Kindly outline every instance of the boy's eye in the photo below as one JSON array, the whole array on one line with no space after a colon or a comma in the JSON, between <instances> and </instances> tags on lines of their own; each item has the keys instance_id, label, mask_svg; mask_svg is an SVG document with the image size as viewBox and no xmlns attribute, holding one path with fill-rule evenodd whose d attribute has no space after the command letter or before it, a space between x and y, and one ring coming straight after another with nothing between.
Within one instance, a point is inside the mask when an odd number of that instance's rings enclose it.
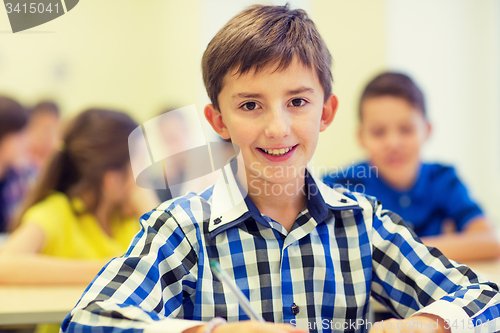
<instances>
[{"instance_id":1,"label":"boy's eye","mask_svg":"<svg viewBox=\"0 0 500 333\"><path fill-rule=\"evenodd\" d=\"M385 130L380 128L376 128L378 129L372 129L371 132L372 136L377 137L381 137L385 134Z\"/></svg>"},{"instance_id":2,"label":"boy's eye","mask_svg":"<svg viewBox=\"0 0 500 333\"><path fill-rule=\"evenodd\" d=\"M244 104L241 107L245 110L249 111L254 110L258 108L258 104L255 102L248 102Z\"/></svg>"},{"instance_id":3,"label":"boy's eye","mask_svg":"<svg viewBox=\"0 0 500 333\"><path fill-rule=\"evenodd\" d=\"M404 134L409 134L413 133L413 127L409 126L402 126L400 129L400 131Z\"/></svg>"},{"instance_id":4,"label":"boy's eye","mask_svg":"<svg viewBox=\"0 0 500 333\"><path fill-rule=\"evenodd\" d=\"M293 99L291 102L291 104L292 106L297 107L303 106L307 103L306 102L304 99L298 98L297 99Z\"/></svg>"}]
</instances>

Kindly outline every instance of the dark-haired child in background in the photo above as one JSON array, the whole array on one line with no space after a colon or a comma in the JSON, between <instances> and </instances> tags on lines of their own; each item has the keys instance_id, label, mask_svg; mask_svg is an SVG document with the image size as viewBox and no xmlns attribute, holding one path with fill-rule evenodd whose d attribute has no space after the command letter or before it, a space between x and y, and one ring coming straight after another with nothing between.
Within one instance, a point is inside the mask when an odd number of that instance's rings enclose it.
<instances>
[{"instance_id":1,"label":"dark-haired child in background","mask_svg":"<svg viewBox=\"0 0 500 333\"><path fill-rule=\"evenodd\" d=\"M0 233L7 231L15 210L24 197L30 182L31 176L24 174L24 170L16 168L18 157L25 150L25 143L24 130L28 121L28 116L26 110L16 101L10 98L4 96L0 96Z\"/></svg>"},{"instance_id":2,"label":"dark-haired child in background","mask_svg":"<svg viewBox=\"0 0 500 333\"><path fill-rule=\"evenodd\" d=\"M327 174L323 179L325 183L331 186L342 185L350 190L363 192L376 197L389 209L400 215L422 240L426 245L439 248L447 257L459 261L476 260L496 257L500 255L500 248L493 226L485 219L482 211L469 195L467 189L458 177L453 167L439 164L422 163L420 153L421 149L431 132L431 126L427 118L423 93L410 77L400 73L385 72L375 77L365 88L360 99L359 112L360 127L359 138L361 144L368 154L368 160L335 173Z\"/></svg>"}]
</instances>

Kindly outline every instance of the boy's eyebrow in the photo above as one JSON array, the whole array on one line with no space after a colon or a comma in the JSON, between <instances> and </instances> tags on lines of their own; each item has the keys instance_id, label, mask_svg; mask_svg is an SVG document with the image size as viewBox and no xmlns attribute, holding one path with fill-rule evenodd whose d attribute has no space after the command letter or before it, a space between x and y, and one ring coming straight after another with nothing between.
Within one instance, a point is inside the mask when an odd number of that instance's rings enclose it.
<instances>
[{"instance_id":1,"label":"boy's eyebrow","mask_svg":"<svg viewBox=\"0 0 500 333\"><path fill-rule=\"evenodd\" d=\"M288 91L287 94L288 95L293 95L300 94L306 92L312 93L315 91L312 88L308 87L300 87L300 88L293 90Z\"/></svg>"},{"instance_id":2,"label":"boy's eyebrow","mask_svg":"<svg viewBox=\"0 0 500 333\"><path fill-rule=\"evenodd\" d=\"M313 93L314 91L312 88L308 87L301 87L296 89L288 91L286 94L289 95L293 95L300 94L306 92ZM239 93L233 95L232 98L261 98L263 94L253 93Z\"/></svg>"},{"instance_id":3,"label":"boy's eyebrow","mask_svg":"<svg viewBox=\"0 0 500 333\"><path fill-rule=\"evenodd\" d=\"M231 97L234 99L235 98L261 98L262 96L261 94L243 93L237 93L239 94L235 94Z\"/></svg>"}]
</instances>

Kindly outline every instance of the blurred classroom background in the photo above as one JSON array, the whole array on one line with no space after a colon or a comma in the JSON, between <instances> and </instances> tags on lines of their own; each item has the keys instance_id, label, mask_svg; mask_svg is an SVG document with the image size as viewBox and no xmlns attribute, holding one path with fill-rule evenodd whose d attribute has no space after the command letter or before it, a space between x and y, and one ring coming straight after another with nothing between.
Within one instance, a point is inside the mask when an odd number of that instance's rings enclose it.
<instances>
[{"instance_id":1,"label":"blurred classroom background","mask_svg":"<svg viewBox=\"0 0 500 333\"><path fill-rule=\"evenodd\" d=\"M475 198L479 201L493 221L500 222L500 18L500 2L496 0L471 1L467 0L298 0L289 2L292 7L304 8L314 21L333 55L334 90L340 101L339 111L333 124L322 136L312 163L314 170L320 173L330 167L348 165L363 158L363 152L356 141L357 102L363 86L374 75L387 69L403 71L413 76L426 94L429 117L435 129L423 153L425 160L454 164ZM0 94L8 95L27 105L33 104L42 99L52 99L59 104L63 117L67 118L88 107L95 106L127 110L140 124L154 117L166 106L186 106L194 104L199 112L207 140L213 140L215 134L200 114L208 100L201 78L200 60L207 43L229 18L247 6L255 3L282 4L286 1L210 0L105 0L85 0L60 18L23 32L12 34L6 11L0 11Z\"/></svg>"}]
</instances>

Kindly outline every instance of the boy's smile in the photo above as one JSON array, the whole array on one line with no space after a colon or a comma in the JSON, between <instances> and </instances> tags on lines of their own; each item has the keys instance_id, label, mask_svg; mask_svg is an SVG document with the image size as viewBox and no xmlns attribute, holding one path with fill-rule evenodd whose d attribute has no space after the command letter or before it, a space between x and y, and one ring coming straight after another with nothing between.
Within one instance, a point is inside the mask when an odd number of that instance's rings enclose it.
<instances>
[{"instance_id":1,"label":"boy's smile","mask_svg":"<svg viewBox=\"0 0 500 333\"><path fill-rule=\"evenodd\" d=\"M293 152L293 150L299 145L294 145L294 146L282 148L259 148L266 158L267 158L271 161L276 161L274 162L286 160L289 156L290 157Z\"/></svg>"},{"instance_id":2,"label":"boy's smile","mask_svg":"<svg viewBox=\"0 0 500 333\"><path fill-rule=\"evenodd\" d=\"M336 111L337 101L333 94L324 104L324 92L315 72L294 60L286 70L277 70L274 64L257 72L253 71L240 75L230 71L224 79L224 86L219 95L220 113L209 104L204 110L207 118L217 132L224 138L231 138L232 142L240 147L247 171L247 180L257 179L275 184L286 184L304 175L305 168L316 148L319 132L325 130L331 122Z\"/></svg>"}]
</instances>

